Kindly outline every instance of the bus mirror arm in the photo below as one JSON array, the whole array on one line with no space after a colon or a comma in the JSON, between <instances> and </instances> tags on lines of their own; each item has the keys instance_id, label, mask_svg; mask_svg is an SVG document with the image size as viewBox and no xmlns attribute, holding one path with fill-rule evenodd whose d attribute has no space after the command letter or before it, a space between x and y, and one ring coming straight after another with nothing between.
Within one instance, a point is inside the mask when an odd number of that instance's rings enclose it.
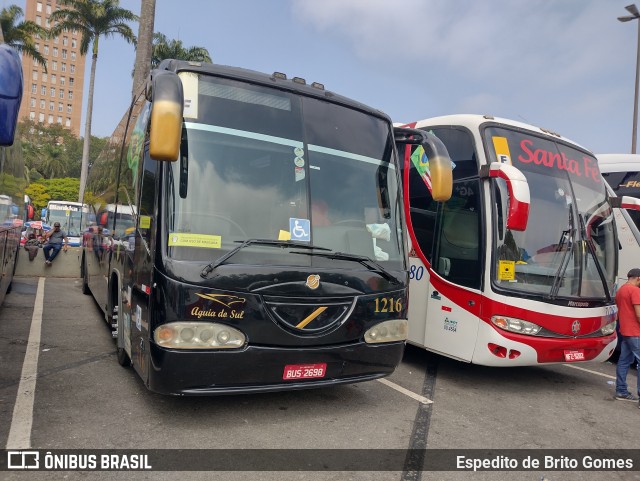
<instances>
[{"instance_id":1,"label":"bus mirror arm","mask_svg":"<svg viewBox=\"0 0 640 481\"><path fill-rule=\"evenodd\" d=\"M612 208L619 208L631 210L635 210L640 211L640 199L628 196L624 196L620 197L609 197L609 203Z\"/></svg>"},{"instance_id":2,"label":"bus mirror arm","mask_svg":"<svg viewBox=\"0 0 640 481\"><path fill-rule=\"evenodd\" d=\"M530 194L528 183L523 173L517 168L510 165L496 162L490 164L481 166L479 173L479 178L503 178L506 182L509 194L509 210L507 218L507 228L511 230L522 231L526 229L529 214Z\"/></svg>"},{"instance_id":3,"label":"bus mirror arm","mask_svg":"<svg viewBox=\"0 0 640 481\"><path fill-rule=\"evenodd\" d=\"M396 143L401 144L417 145L421 144L424 140L426 132L418 129L414 129L403 127L394 127L393 130L394 135L394 139Z\"/></svg>"},{"instance_id":4,"label":"bus mirror arm","mask_svg":"<svg viewBox=\"0 0 640 481\"><path fill-rule=\"evenodd\" d=\"M453 190L453 164L445 145L438 137L431 133L426 131L401 127L394 127L394 138L397 145L418 145L422 147L422 152L419 152L419 147L410 155L411 160L420 173L428 187L434 200L438 202L446 202L451 198Z\"/></svg>"}]
</instances>

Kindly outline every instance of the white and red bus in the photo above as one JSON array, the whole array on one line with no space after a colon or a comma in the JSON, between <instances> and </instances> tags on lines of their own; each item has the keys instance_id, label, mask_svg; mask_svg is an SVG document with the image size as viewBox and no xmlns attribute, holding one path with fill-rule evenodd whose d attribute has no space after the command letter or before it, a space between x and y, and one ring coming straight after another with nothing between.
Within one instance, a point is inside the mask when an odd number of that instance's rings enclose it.
<instances>
[{"instance_id":1,"label":"white and red bus","mask_svg":"<svg viewBox=\"0 0 640 481\"><path fill-rule=\"evenodd\" d=\"M552 363L606 360L614 350L616 310L611 294L616 278L618 250L615 222L606 189L593 154L558 134L518 122L479 115L453 115L414 122L406 126L434 133L445 145L453 162L453 196L445 203L434 203L429 189L428 174L414 147L406 147L403 174L406 215L411 246L410 267L409 343L458 360L489 366L520 366Z\"/></svg>"},{"instance_id":2,"label":"white and red bus","mask_svg":"<svg viewBox=\"0 0 640 481\"><path fill-rule=\"evenodd\" d=\"M640 199L640 154L597 154L598 162L601 173L610 188L610 194L621 198L619 203L626 207ZM630 269L640 265L640 211L622 208L614 210L616 221L619 244L618 285L621 285L627 281L627 273Z\"/></svg>"}]
</instances>

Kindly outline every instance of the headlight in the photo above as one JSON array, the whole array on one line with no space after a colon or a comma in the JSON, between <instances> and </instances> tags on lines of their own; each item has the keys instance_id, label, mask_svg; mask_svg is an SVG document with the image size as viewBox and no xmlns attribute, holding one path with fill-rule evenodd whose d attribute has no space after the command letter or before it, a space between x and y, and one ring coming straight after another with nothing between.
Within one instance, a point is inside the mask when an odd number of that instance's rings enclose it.
<instances>
[{"instance_id":1,"label":"headlight","mask_svg":"<svg viewBox=\"0 0 640 481\"><path fill-rule=\"evenodd\" d=\"M601 328L600 332L601 330L602 335L606 336L611 334L615 331L616 327L616 321L614 321L610 323Z\"/></svg>"},{"instance_id":2,"label":"headlight","mask_svg":"<svg viewBox=\"0 0 640 481\"><path fill-rule=\"evenodd\" d=\"M503 316L493 316L490 321L496 326L504 330L517 333L529 335L537 335L542 328L542 327L529 321L525 321L520 319Z\"/></svg>"},{"instance_id":3,"label":"headlight","mask_svg":"<svg viewBox=\"0 0 640 481\"><path fill-rule=\"evenodd\" d=\"M235 349L243 347L246 341L244 334L235 328L222 324L217 323L195 322L171 322L173 323L164 324L155 329L154 334L154 340L161 347L181 349Z\"/></svg>"},{"instance_id":4,"label":"headlight","mask_svg":"<svg viewBox=\"0 0 640 481\"><path fill-rule=\"evenodd\" d=\"M364 337L366 343L381 343L403 341L407 339L408 327L408 321L404 319L399 319L397 320L391 320L380 323L374 326L366 331Z\"/></svg>"}]
</instances>

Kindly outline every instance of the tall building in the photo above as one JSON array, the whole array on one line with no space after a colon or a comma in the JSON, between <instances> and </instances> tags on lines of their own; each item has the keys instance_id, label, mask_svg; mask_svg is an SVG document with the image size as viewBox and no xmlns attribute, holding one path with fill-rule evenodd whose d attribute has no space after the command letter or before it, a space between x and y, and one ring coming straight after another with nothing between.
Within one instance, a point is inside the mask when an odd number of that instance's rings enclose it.
<instances>
[{"instance_id":1,"label":"tall building","mask_svg":"<svg viewBox=\"0 0 640 481\"><path fill-rule=\"evenodd\" d=\"M22 59L24 83L24 90L20 113L20 118L27 118L47 125L57 123L71 130L76 136L80 136L85 64L85 57L79 53L81 34L77 31L66 31L54 39L36 38L36 47L47 62L47 71L30 57L23 54ZM45 28L52 27L49 18L52 12L59 8L56 0L26 0L25 20L30 20Z\"/></svg>"}]
</instances>

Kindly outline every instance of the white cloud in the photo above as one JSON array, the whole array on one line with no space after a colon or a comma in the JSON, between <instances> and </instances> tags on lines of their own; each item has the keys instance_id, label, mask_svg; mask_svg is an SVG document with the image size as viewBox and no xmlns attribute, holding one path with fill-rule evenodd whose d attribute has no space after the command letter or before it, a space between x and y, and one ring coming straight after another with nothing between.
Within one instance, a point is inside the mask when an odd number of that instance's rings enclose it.
<instances>
[{"instance_id":1,"label":"white cloud","mask_svg":"<svg viewBox=\"0 0 640 481\"><path fill-rule=\"evenodd\" d=\"M409 68L428 72L436 63L471 79L493 79L500 82L500 77L514 77L520 80L535 77L537 81L551 84L568 83L581 76L616 64L620 58L611 55L611 38L621 39L623 33L609 6L603 2L579 0L552 1L548 0L514 1L510 0L474 1L457 0L408 0L401 2L382 0L324 0L320 2L293 0L292 5L294 18L325 34L333 34L344 39L357 56L366 62L377 62L383 65L395 60L396 64L403 63Z\"/></svg>"}]
</instances>

